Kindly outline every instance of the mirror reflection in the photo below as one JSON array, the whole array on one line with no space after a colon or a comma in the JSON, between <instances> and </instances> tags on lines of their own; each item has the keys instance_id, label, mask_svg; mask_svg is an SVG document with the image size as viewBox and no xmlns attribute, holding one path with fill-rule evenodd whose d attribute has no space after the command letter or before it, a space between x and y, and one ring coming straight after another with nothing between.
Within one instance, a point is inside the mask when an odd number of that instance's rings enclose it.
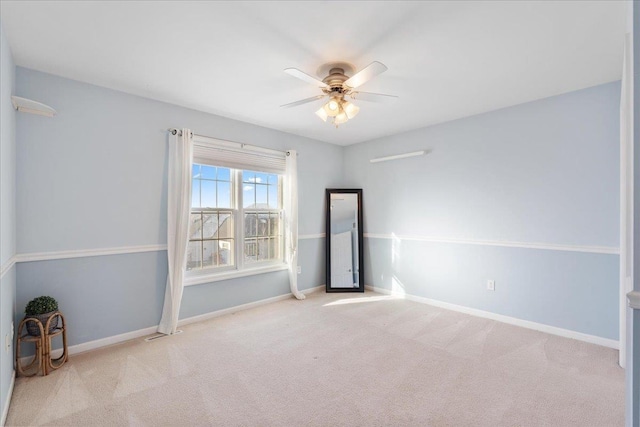
<instances>
[{"instance_id":1,"label":"mirror reflection","mask_svg":"<svg viewBox=\"0 0 640 427\"><path fill-rule=\"evenodd\" d=\"M360 273L362 265L362 241L361 218L361 190L355 189L351 190L327 190L327 291L364 291L363 280Z\"/></svg>"}]
</instances>

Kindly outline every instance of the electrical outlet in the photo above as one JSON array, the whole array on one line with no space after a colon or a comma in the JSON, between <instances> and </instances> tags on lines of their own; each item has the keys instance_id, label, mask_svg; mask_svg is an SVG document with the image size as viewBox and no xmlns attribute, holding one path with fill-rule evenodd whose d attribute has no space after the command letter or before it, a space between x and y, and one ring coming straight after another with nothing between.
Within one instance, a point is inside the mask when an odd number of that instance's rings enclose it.
<instances>
[{"instance_id":1,"label":"electrical outlet","mask_svg":"<svg viewBox=\"0 0 640 427\"><path fill-rule=\"evenodd\" d=\"M301 266L297 266L297 274L301 274Z\"/></svg>"},{"instance_id":2,"label":"electrical outlet","mask_svg":"<svg viewBox=\"0 0 640 427\"><path fill-rule=\"evenodd\" d=\"M493 280L487 280L487 289L491 291L495 291L495 281Z\"/></svg>"},{"instance_id":3,"label":"electrical outlet","mask_svg":"<svg viewBox=\"0 0 640 427\"><path fill-rule=\"evenodd\" d=\"M5 337L5 350L7 354L11 352L10 351L14 336L14 323L12 320L11 325L10 331Z\"/></svg>"}]
</instances>

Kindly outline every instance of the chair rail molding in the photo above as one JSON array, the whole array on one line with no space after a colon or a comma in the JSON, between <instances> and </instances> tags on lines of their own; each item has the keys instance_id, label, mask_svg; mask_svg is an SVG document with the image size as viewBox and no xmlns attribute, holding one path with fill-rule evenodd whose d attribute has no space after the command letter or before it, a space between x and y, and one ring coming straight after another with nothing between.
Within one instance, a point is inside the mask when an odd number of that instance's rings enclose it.
<instances>
[{"instance_id":1,"label":"chair rail molding","mask_svg":"<svg viewBox=\"0 0 640 427\"><path fill-rule=\"evenodd\" d=\"M1 267L0 276L4 274L16 263L65 259L89 257L113 255L138 253L162 251L167 249L167 244L154 244L150 245L143 245L116 247L85 249L64 250L60 251L37 252L17 254L10 259ZM320 239L326 237L323 232L318 234L302 234L298 236L300 240Z\"/></svg>"},{"instance_id":2,"label":"chair rail molding","mask_svg":"<svg viewBox=\"0 0 640 427\"><path fill-rule=\"evenodd\" d=\"M16 255L16 262L27 262L51 260L88 257L112 255L136 253L161 251L167 248L165 243L160 245L149 245L133 246L91 249L83 249L45 252L20 254Z\"/></svg>"},{"instance_id":3,"label":"chair rail molding","mask_svg":"<svg viewBox=\"0 0 640 427\"><path fill-rule=\"evenodd\" d=\"M439 237L419 235L403 235L376 233L364 233L364 238L393 240L396 239L402 241L418 241L438 243L446 243L487 246L495 246L515 248L537 249L561 251L594 253L620 255L620 247L602 246L595 246L547 243L535 242L523 242L500 240L492 240L470 239Z\"/></svg>"},{"instance_id":4,"label":"chair rail molding","mask_svg":"<svg viewBox=\"0 0 640 427\"><path fill-rule=\"evenodd\" d=\"M15 255L10 258L1 266L0 267L0 279L2 279L7 272L10 271L17 261L17 256Z\"/></svg>"},{"instance_id":5,"label":"chair rail molding","mask_svg":"<svg viewBox=\"0 0 640 427\"><path fill-rule=\"evenodd\" d=\"M318 234L313 234L299 235L298 238L300 240L321 239L326 237L325 233L316 233Z\"/></svg>"}]
</instances>

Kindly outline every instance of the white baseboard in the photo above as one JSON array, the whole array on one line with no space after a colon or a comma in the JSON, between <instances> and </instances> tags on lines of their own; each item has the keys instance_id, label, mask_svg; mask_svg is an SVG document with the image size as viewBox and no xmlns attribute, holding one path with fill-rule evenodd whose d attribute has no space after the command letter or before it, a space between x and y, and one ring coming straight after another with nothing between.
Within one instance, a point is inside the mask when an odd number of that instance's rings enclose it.
<instances>
[{"instance_id":1,"label":"white baseboard","mask_svg":"<svg viewBox=\"0 0 640 427\"><path fill-rule=\"evenodd\" d=\"M103 347L146 336L155 333L157 330L157 326L154 326L126 333L100 339L79 344L71 346L68 349L69 355L82 353Z\"/></svg>"},{"instance_id":2,"label":"white baseboard","mask_svg":"<svg viewBox=\"0 0 640 427\"><path fill-rule=\"evenodd\" d=\"M565 329L543 324L498 314L436 300L392 291L387 289L366 285L365 288L374 292L391 295L416 302L422 303L446 309L498 321L504 323L535 330L559 336L578 340L615 349L619 349L619 343L618 341Z\"/></svg>"},{"instance_id":3,"label":"white baseboard","mask_svg":"<svg viewBox=\"0 0 640 427\"><path fill-rule=\"evenodd\" d=\"M153 326L126 333L120 334L75 345L68 347L68 354L71 355L82 353L89 351L135 339L153 334L157 331L157 326ZM33 356L22 356L20 359L21 366L28 364ZM59 357L62 353L62 348L51 350L51 355L55 358Z\"/></svg>"},{"instance_id":4,"label":"white baseboard","mask_svg":"<svg viewBox=\"0 0 640 427\"><path fill-rule=\"evenodd\" d=\"M219 310L212 312L183 319L178 322L178 326L181 326L206 320L237 312L280 301L292 298L291 293L265 299L228 308ZM326 287L324 284L316 287L311 288L301 291L305 295L318 291Z\"/></svg>"},{"instance_id":5,"label":"white baseboard","mask_svg":"<svg viewBox=\"0 0 640 427\"><path fill-rule=\"evenodd\" d=\"M113 336L87 342L68 347L68 351L69 355L82 353L126 341L143 337L157 333L157 326L153 326ZM292 294L290 293L269 298L204 314L183 319L178 322L178 326L183 326L188 324L206 320L224 315L241 311L271 303L292 298ZM315 287L303 290L300 292L308 294L319 291L325 288L325 284ZM51 352L54 357L58 357L61 353L62 349L56 349ZM21 357L21 363L28 362L31 356Z\"/></svg>"},{"instance_id":6,"label":"white baseboard","mask_svg":"<svg viewBox=\"0 0 640 427\"><path fill-rule=\"evenodd\" d=\"M9 387L8 392L3 408L2 417L0 420L0 426L4 426L5 425L8 414L9 408L14 387L15 381L15 370L13 370L12 375L11 381Z\"/></svg>"}]
</instances>

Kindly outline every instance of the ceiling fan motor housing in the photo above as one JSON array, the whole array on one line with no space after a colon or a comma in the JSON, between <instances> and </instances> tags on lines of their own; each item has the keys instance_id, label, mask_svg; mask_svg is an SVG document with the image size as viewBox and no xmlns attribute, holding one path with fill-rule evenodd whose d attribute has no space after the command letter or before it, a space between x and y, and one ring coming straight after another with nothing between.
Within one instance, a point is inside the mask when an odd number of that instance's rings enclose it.
<instances>
[{"instance_id":1,"label":"ceiling fan motor housing","mask_svg":"<svg viewBox=\"0 0 640 427\"><path fill-rule=\"evenodd\" d=\"M344 82L350 78L344 74L344 68L332 68L328 76L323 79L323 82L330 86L326 93L332 94L341 95L345 93L348 89L344 86Z\"/></svg>"}]
</instances>

